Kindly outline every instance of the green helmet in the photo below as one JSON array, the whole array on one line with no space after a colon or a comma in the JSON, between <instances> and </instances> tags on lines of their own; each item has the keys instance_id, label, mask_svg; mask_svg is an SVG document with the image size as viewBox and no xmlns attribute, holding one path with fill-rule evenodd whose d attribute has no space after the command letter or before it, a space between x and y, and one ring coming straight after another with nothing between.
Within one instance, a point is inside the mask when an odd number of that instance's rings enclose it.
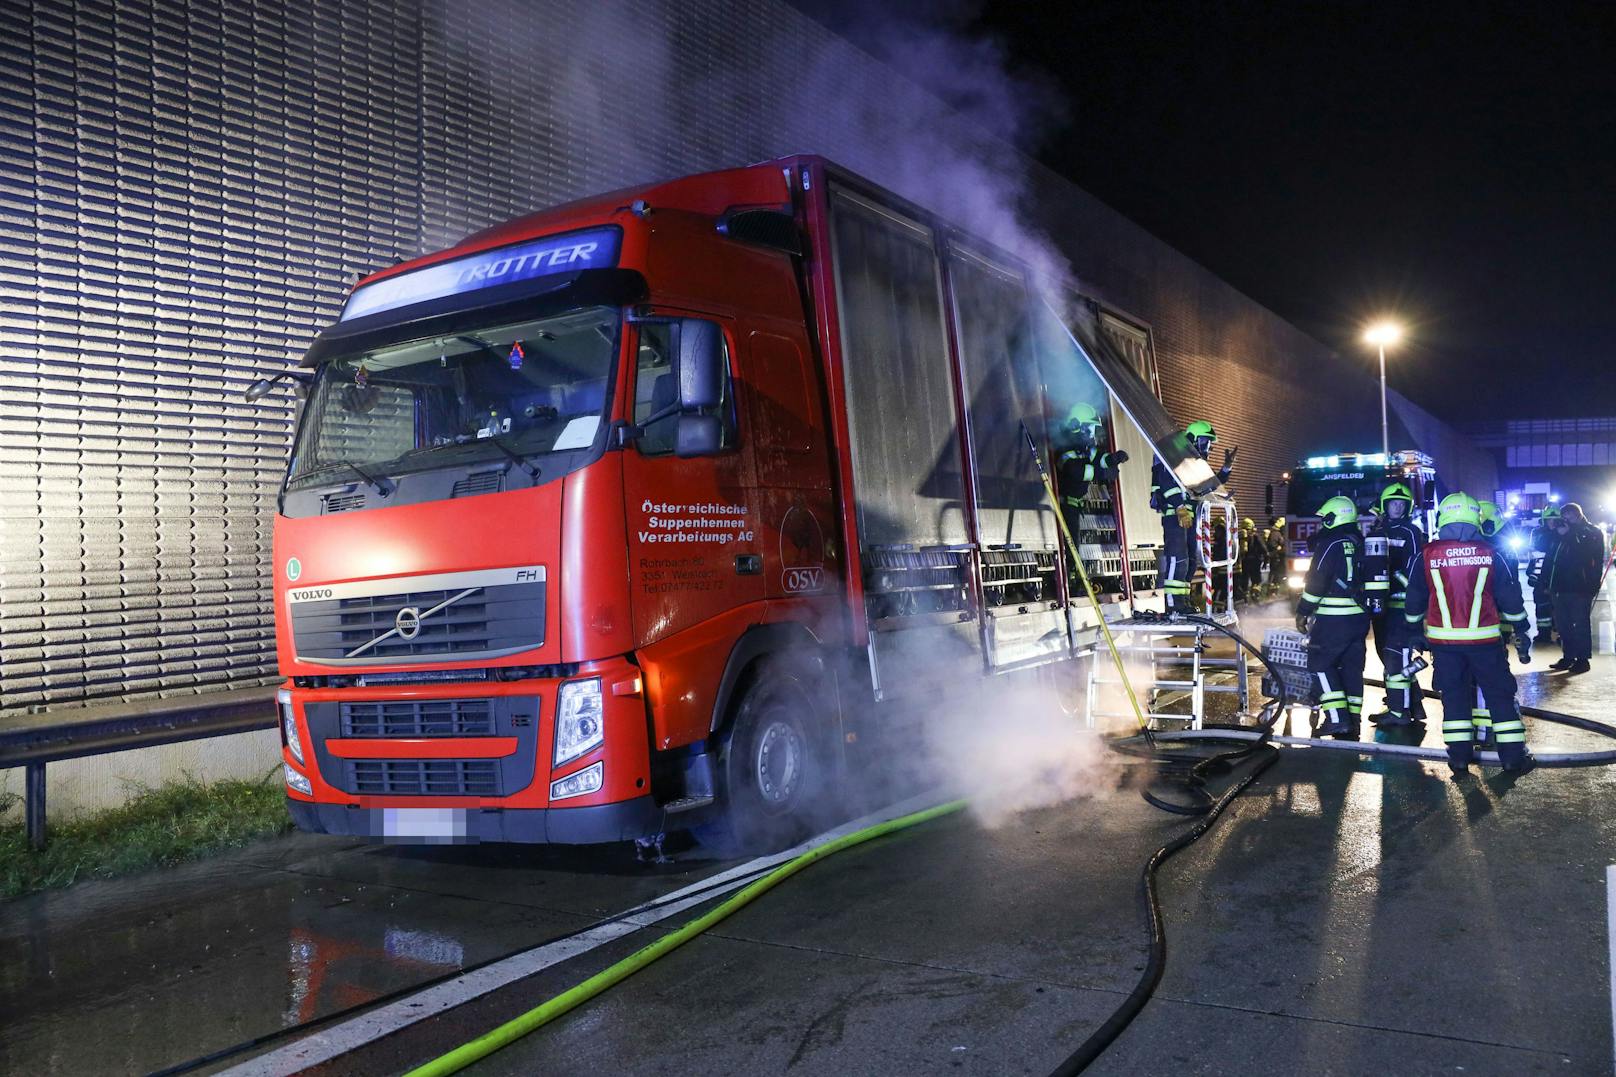
<instances>
[{"instance_id":1,"label":"green helmet","mask_svg":"<svg viewBox=\"0 0 1616 1077\"><path fill-rule=\"evenodd\" d=\"M1413 495L1409 487L1402 483L1392 483L1384 488L1379 497L1379 505L1382 516L1386 511L1386 506L1389 501L1396 500L1403 500L1409 502L1411 507L1413 502Z\"/></svg>"},{"instance_id":2,"label":"green helmet","mask_svg":"<svg viewBox=\"0 0 1616 1077\"><path fill-rule=\"evenodd\" d=\"M1478 501L1478 508L1479 526L1484 536L1491 537L1498 532L1502 524L1502 517L1496 504L1489 500Z\"/></svg>"},{"instance_id":3,"label":"green helmet","mask_svg":"<svg viewBox=\"0 0 1616 1077\"><path fill-rule=\"evenodd\" d=\"M1549 504L1543 509L1540 515L1540 521L1549 521L1561 518L1561 510L1557 505Z\"/></svg>"},{"instance_id":4,"label":"green helmet","mask_svg":"<svg viewBox=\"0 0 1616 1077\"><path fill-rule=\"evenodd\" d=\"M1250 518L1241 518L1240 527L1243 530L1250 530L1255 529L1254 521Z\"/></svg>"},{"instance_id":5,"label":"green helmet","mask_svg":"<svg viewBox=\"0 0 1616 1077\"><path fill-rule=\"evenodd\" d=\"M1463 492L1455 492L1444 498L1438 506L1438 525L1439 529L1447 526L1452 523L1466 523L1479 528L1481 523L1480 514L1480 506L1476 500Z\"/></svg>"},{"instance_id":6,"label":"green helmet","mask_svg":"<svg viewBox=\"0 0 1616 1077\"><path fill-rule=\"evenodd\" d=\"M1326 529L1356 522L1358 517L1356 506L1352 499L1344 496L1336 496L1327 500L1320 508L1319 515Z\"/></svg>"},{"instance_id":7,"label":"green helmet","mask_svg":"<svg viewBox=\"0 0 1616 1077\"><path fill-rule=\"evenodd\" d=\"M1101 425L1101 419L1096 408L1085 402L1079 402L1071 407L1063 424L1063 429L1069 433L1076 433L1079 427L1088 427L1092 430Z\"/></svg>"},{"instance_id":8,"label":"green helmet","mask_svg":"<svg viewBox=\"0 0 1616 1077\"><path fill-rule=\"evenodd\" d=\"M1191 441L1204 437L1215 443L1218 439L1215 431L1210 422L1203 420L1198 420L1189 424L1186 429L1186 436Z\"/></svg>"}]
</instances>

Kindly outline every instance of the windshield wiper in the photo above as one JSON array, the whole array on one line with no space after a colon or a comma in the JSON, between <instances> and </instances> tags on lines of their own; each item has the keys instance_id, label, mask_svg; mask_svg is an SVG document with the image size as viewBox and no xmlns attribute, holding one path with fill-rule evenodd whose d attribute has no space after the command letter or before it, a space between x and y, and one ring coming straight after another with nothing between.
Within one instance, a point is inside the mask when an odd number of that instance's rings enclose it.
<instances>
[{"instance_id":1,"label":"windshield wiper","mask_svg":"<svg viewBox=\"0 0 1616 1077\"><path fill-rule=\"evenodd\" d=\"M477 439L489 441L511 460L527 471L531 478L536 482L539 478L541 473L539 468L530 462L530 456L537 454L520 454L507 445L502 435L492 435L485 439Z\"/></svg>"},{"instance_id":2,"label":"windshield wiper","mask_svg":"<svg viewBox=\"0 0 1616 1077\"><path fill-rule=\"evenodd\" d=\"M381 497L389 496L391 491L385 480L385 476L381 479L376 478L350 461L335 461L330 463L321 465L299 476L299 480L305 480L311 476L330 470L342 469L350 471L376 490Z\"/></svg>"}]
</instances>

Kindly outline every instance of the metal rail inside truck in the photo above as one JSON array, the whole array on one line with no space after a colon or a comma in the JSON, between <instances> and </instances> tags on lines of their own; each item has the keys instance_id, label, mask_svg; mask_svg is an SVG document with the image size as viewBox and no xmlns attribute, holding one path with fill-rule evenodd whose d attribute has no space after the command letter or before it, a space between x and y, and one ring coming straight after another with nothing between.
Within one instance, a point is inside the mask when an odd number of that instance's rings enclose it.
<instances>
[{"instance_id":1,"label":"metal rail inside truck","mask_svg":"<svg viewBox=\"0 0 1616 1077\"><path fill-rule=\"evenodd\" d=\"M775 840L830 804L860 732L892 708L999 691L1017 676L1064 677L1091 647L1093 618L1063 563L1055 519L1020 430L1023 421L1053 458L1057 415L1079 400L1097 406L1131 459L1115 487L1091 489L1081 515L1084 557L1115 610L1151 594L1160 526L1147 501L1153 450L1196 492L1217 486L1157 402L1147 329L1067 289L1046 305L1020 262L817 157L797 157L604 195L519 219L363 279L291 377L304 401L273 532L274 595L287 792L296 824L310 830L415 840L611 842L690 827L718 842Z\"/></svg>"},{"instance_id":2,"label":"metal rail inside truck","mask_svg":"<svg viewBox=\"0 0 1616 1077\"><path fill-rule=\"evenodd\" d=\"M1305 576L1311 562L1310 541L1322 526L1317 513L1324 502L1337 495L1352 498L1361 518L1379 515L1379 497L1387 485L1398 481L1408 486L1416 505L1415 511L1426 535L1436 535L1435 514L1439 498L1437 475L1433 458L1417 450L1400 450L1389 453L1340 452L1314 456L1298 461L1289 476L1286 509L1286 543L1287 585L1291 591L1302 591Z\"/></svg>"}]
</instances>

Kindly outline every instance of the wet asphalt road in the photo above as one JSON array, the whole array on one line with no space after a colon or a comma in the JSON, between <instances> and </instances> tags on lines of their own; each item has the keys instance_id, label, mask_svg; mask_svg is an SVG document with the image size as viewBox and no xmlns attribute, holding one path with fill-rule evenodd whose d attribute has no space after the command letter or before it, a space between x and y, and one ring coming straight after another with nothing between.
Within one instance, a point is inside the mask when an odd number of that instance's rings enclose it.
<instances>
[{"instance_id":1,"label":"wet asphalt road","mask_svg":"<svg viewBox=\"0 0 1616 1077\"><path fill-rule=\"evenodd\" d=\"M1604 869L1616 861L1615 770L1537 771L1512 786L1492 778L1457 787L1443 766L1289 750L1208 836L1162 871L1170 966L1155 1000L1091 1073L1610 1073L1612 1050ZM587 1069L631 1073L1046 1073L1118 1005L1145 957L1136 872L1150 851L1187 825L1123 791L1024 813L994 830L967 813L884 839L819 864L644 972L468 1072L527 1074ZM648 868L623 850L408 849L297 834L174 871L19 899L0 908L0 1073L146 1073L353 1006L563 934L724 867L695 857ZM373 1073L404 1070L533 1005L649 941L650 928L393 1036L316 1072ZM1602 657L1586 678L1527 674L1522 695L1565 710L1616 721L1616 659ZM1537 750L1601 748L1587 733L1530 725Z\"/></svg>"}]
</instances>

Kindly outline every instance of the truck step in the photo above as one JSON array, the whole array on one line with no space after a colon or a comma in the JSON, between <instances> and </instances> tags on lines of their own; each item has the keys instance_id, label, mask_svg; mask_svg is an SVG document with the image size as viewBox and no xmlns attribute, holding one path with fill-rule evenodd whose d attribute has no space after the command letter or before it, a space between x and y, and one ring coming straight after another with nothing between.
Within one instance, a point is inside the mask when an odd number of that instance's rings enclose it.
<instances>
[{"instance_id":1,"label":"truck step","mask_svg":"<svg viewBox=\"0 0 1616 1077\"><path fill-rule=\"evenodd\" d=\"M661 805L666 814L675 814L705 807L714 803L715 797L708 795L706 796L687 796L670 801Z\"/></svg>"}]
</instances>

